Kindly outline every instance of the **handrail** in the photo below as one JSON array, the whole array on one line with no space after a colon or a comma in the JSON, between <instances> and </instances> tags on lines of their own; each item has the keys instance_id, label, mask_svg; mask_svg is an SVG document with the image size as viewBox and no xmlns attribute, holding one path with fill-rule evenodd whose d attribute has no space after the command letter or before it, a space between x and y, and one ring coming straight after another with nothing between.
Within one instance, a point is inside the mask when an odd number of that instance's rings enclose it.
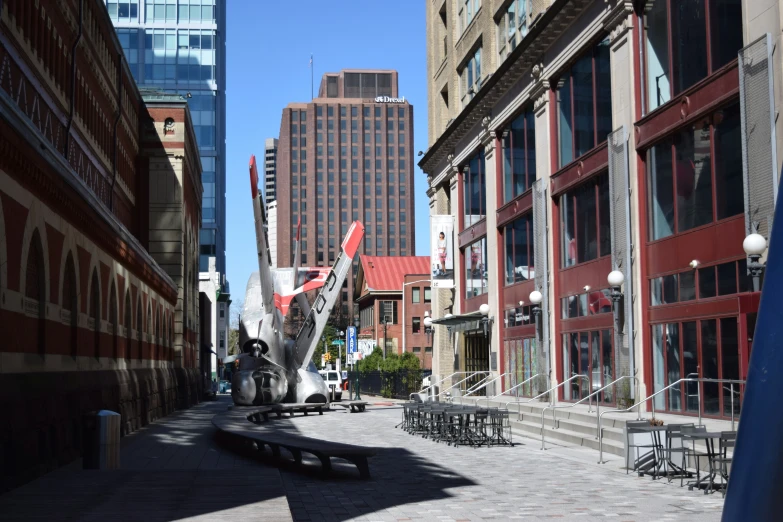
<instances>
[{"instance_id":1,"label":"handrail","mask_svg":"<svg viewBox=\"0 0 783 522\"><path fill-rule=\"evenodd\" d=\"M741 380L720 379L700 378L690 378L686 377L678 380L645 398L628 408L622 409L607 410L599 415L598 422L599 446L599 464L603 464L602 431L602 418L606 413L617 412L626 412L636 407L638 413L641 405L663 392L683 382L693 382L702 383L707 382L726 383L730 383L733 390L733 384L745 385L747 381ZM701 396L699 393L698 416L700 426L701 424ZM733 399L732 402L732 432L734 428L734 422ZM654 418L655 409L653 406L652 413Z\"/></svg>"},{"instance_id":2,"label":"handrail","mask_svg":"<svg viewBox=\"0 0 783 522\"><path fill-rule=\"evenodd\" d=\"M570 408L575 406L590 398L591 396L596 395L611 386L613 386L618 382L625 379L632 379L636 381L636 385L638 385L638 378L634 376L621 376L621 377L606 385L599 389L594 391L585 397L574 403L566 405L549 405L542 410L541 417L541 431L542 445L541 449L545 450L545 438L544 419L546 409L552 409L553 419L553 429L556 429L555 409L561 409ZM596 407L596 414L599 415L599 403L597 397L595 401Z\"/></svg>"},{"instance_id":3,"label":"handrail","mask_svg":"<svg viewBox=\"0 0 783 522\"><path fill-rule=\"evenodd\" d=\"M448 388L439 392L439 393L434 396L434 398L438 398L442 394L454 388L464 382L476 376L477 375L491 373L487 371L477 371L471 373L465 378L452 385ZM463 372L466 373L468 372Z\"/></svg>"},{"instance_id":4,"label":"handrail","mask_svg":"<svg viewBox=\"0 0 783 522\"><path fill-rule=\"evenodd\" d=\"M491 370L487 375L474 384L468 388L463 396L464 397L473 393L481 389L488 384L488 382L484 382L492 376Z\"/></svg>"},{"instance_id":5,"label":"handrail","mask_svg":"<svg viewBox=\"0 0 783 522\"><path fill-rule=\"evenodd\" d=\"M470 373L468 372L454 372L435 383L430 385L425 388L423 388L417 392L414 392L409 395L409 399L412 399L413 395L422 393L434 387L452 377L456 375Z\"/></svg>"},{"instance_id":6,"label":"handrail","mask_svg":"<svg viewBox=\"0 0 783 522\"><path fill-rule=\"evenodd\" d=\"M526 401L523 403L528 403L545 395L554 390L575 379L579 378L583 378L587 379L589 385L589 376L582 374L575 374L566 380L561 383L557 385ZM521 412L518 406L518 421L521 414ZM514 401L508 401L505 406L506 406L512 402L516 402ZM521 404L518 400L516 403Z\"/></svg>"},{"instance_id":7,"label":"handrail","mask_svg":"<svg viewBox=\"0 0 783 522\"><path fill-rule=\"evenodd\" d=\"M490 384L502 378L507 375L511 375L513 373L511 372L506 372L496 377L490 381L484 383L479 387L475 389L469 390L464 396L463 394L463 398L468 396L478 391L483 388L487 387ZM478 400L478 398L475 399ZM488 375L487 378L489 377Z\"/></svg>"},{"instance_id":8,"label":"handrail","mask_svg":"<svg viewBox=\"0 0 783 522\"><path fill-rule=\"evenodd\" d=\"M491 397L484 397L487 401L487 407L489 407L490 400L506 394L511 391L529 382L533 379L542 375L537 373L524 381L502 392ZM482 398L477 396L475 405L478 406L478 402ZM513 402L512 400L508 402ZM506 402L506 407L508 404Z\"/></svg>"}]
</instances>

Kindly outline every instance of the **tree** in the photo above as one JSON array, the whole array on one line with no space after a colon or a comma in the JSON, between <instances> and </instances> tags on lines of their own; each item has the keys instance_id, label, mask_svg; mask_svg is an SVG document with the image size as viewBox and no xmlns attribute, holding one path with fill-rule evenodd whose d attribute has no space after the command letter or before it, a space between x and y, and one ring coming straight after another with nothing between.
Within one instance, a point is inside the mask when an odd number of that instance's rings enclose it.
<instances>
[{"instance_id":1,"label":"tree","mask_svg":"<svg viewBox=\"0 0 783 522\"><path fill-rule=\"evenodd\" d=\"M333 324L328 323L325 327L321 338L318 343L313 355L313 360L317 366L320 366L321 357L324 353L324 339L326 344L327 350L331 355L332 361L334 361L343 354L344 357L344 350L341 346L333 345L333 342L339 338L345 340L337 335L338 329ZM345 361L341 362L344 366Z\"/></svg>"}]
</instances>

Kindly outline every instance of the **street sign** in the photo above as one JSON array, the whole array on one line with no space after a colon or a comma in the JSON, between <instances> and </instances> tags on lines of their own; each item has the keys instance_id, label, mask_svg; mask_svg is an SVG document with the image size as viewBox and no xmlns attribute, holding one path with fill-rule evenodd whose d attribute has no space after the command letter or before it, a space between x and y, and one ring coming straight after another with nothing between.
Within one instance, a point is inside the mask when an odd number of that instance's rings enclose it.
<instances>
[{"instance_id":1,"label":"street sign","mask_svg":"<svg viewBox=\"0 0 783 522\"><path fill-rule=\"evenodd\" d=\"M352 354L357 352L357 348L356 327L354 326L349 326L347 329L346 335L347 349L347 353Z\"/></svg>"}]
</instances>

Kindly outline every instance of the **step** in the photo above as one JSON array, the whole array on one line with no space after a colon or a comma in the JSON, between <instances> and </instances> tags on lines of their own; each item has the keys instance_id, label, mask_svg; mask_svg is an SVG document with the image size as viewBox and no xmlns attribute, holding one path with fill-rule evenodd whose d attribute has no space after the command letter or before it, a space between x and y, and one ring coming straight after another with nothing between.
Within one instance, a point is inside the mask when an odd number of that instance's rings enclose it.
<instances>
[{"instance_id":1,"label":"step","mask_svg":"<svg viewBox=\"0 0 783 522\"><path fill-rule=\"evenodd\" d=\"M599 447L599 441L593 435L586 435L562 428L555 430L549 428L545 428L545 438L547 443L564 444L589 448L598 451ZM518 432L527 438L534 440L540 445L541 441L541 430L540 421L536 423L525 421L518 421L512 420L511 425L513 431ZM624 444L604 438L603 445L604 452L620 456L624 456Z\"/></svg>"}]
</instances>

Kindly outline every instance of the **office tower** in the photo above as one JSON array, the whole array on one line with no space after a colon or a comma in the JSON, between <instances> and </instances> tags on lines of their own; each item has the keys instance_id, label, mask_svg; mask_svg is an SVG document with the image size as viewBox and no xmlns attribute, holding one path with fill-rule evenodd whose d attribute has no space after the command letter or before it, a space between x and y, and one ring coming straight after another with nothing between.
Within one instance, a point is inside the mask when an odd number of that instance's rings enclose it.
<instances>
[{"instance_id":1,"label":"office tower","mask_svg":"<svg viewBox=\"0 0 783 522\"><path fill-rule=\"evenodd\" d=\"M268 207L276 198L276 172L277 156L278 140L274 138L267 138L265 141L264 166L264 204Z\"/></svg>"},{"instance_id":2,"label":"office tower","mask_svg":"<svg viewBox=\"0 0 783 522\"><path fill-rule=\"evenodd\" d=\"M116 29L132 74L140 88L150 88L182 94L188 100L203 168L202 176L203 190L200 242L199 271L208 272L210 255L216 257L216 272L225 273L225 42L226 4L222 0L105 0L110 17Z\"/></svg>"},{"instance_id":3,"label":"office tower","mask_svg":"<svg viewBox=\"0 0 783 522\"><path fill-rule=\"evenodd\" d=\"M301 219L302 261L303 266L324 266L333 264L340 250L341 242L352 221L359 220L367 227L360 253L383 256L408 256L414 252L413 159L413 107L398 92L398 72L390 70L344 70L338 73L327 73L322 78L317 97L310 102L292 103L283 109L279 136L276 195L278 206L278 266L290 266L292 259L292 239L296 236L298 223ZM336 324L343 325L354 323L350 306L354 277L352 273L343 288L341 305L335 307ZM355 274L358 263L356 258L352 267Z\"/></svg>"}]
</instances>

